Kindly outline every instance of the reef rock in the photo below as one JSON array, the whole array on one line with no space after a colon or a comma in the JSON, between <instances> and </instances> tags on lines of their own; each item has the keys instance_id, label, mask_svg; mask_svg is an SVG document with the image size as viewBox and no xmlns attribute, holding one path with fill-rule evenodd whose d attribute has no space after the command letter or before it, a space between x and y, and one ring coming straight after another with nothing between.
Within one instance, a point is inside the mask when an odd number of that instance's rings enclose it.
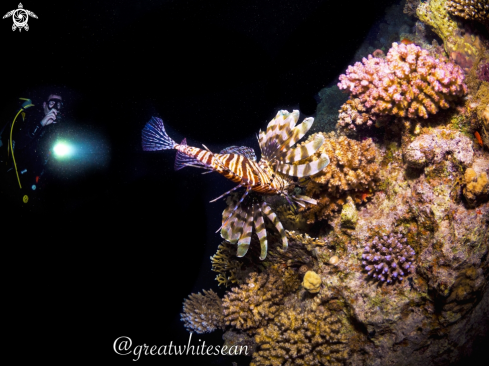
<instances>
[{"instance_id":1,"label":"reef rock","mask_svg":"<svg viewBox=\"0 0 489 366\"><path fill-rule=\"evenodd\" d=\"M455 161L466 166L470 166L474 158L473 146L472 141L461 133L457 131L442 129L435 129L430 133L421 135L408 145L404 152L404 158L407 164L414 168L421 168L430 164L434 164L442 162L447 154L451 153Z\"/></svg>"}]
</instances>

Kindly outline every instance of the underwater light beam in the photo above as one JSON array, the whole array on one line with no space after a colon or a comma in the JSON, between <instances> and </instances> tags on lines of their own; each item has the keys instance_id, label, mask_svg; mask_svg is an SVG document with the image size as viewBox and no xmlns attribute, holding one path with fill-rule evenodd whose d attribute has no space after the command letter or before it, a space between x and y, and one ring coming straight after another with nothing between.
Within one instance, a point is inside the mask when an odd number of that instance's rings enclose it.
<instances>
[{"instance_id":1,"label":"underwater light beam","mask_svg":"<svg viewBox=\"0 0 489 366\"><path fill-rule=\"evenodd\" d=\"M53 151L54 155L58 158L65 158L70 157L73 151L73 149L71 145L65 142L57 142L53 148Z\"/></svg>"}]
</instances>

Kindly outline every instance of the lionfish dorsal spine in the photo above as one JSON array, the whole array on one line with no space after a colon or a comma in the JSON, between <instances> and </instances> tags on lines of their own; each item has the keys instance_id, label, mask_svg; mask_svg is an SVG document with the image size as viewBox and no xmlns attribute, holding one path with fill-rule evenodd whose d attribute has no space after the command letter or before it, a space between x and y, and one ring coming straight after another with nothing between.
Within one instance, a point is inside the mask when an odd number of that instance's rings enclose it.
<instances>
[{"instance_id":1,"label":"lionfish dorsal spine","mask_svg":"<svg viewBox=\"0 0 489 366\"><path fill-rule=\"evenodd\" d=\"M288 149L294 145L298 141L308 132L314 122L314 118L310 117L305 119L302 123L293 128L290 134L288 139L281 143L276 150L269 158L276 158L277 160L281 160L285 157L289 150Z\"/></svg>"},{"instance_id":2,"label":"lionfish dorsal spine","mask_svg":"<svg viewBox=\"0 0 489 366\"><path fill-rule=\"evenodd\" d=\"M330 162L329 157L325 154L321 154L319 159L306 164L298 165L292 165L284 163L280 163L276 165L275 169L280 173L300 178L303 177L312 175L317 173L325 168Z\"/></svg>"},{"instance_id":3,"label":"lionfish dorsal spine","mask_svg":"<svg viewBox=\"0 0 489 366\"><path fill-rule=\"evenodd\" d=\"M294 148L289 150L282 162L287 163L291 163L299 161L307 158L311 156L321 147L324 142L324 138L322 134L317 134L312 141L308 143Z\"/></svg>"},{"instance_id":4,"label":"lionfish dorsal spine","mask_svg":"<svg viewBox=\"0 0 489 366\"><path fill-rule=\"evenodd\" d=\"M295 109L291 114L288 111L282 110L277 113L274 119L268 124L266 132L260 132L259 142L262 154L262 156L270 156L284 140L288 138L288 135L295 125L299 117L299 112Z\"/></svg>"}]
</instances>

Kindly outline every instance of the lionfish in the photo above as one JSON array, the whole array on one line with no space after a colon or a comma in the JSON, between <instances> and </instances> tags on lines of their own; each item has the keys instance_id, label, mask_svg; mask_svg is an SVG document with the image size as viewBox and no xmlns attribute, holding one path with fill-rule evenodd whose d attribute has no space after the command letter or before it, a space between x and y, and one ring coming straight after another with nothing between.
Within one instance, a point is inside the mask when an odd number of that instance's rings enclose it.
<instances>
[{"instance_id":1,"label":"lionfish","mask_svg":"<svg viewBox=\"0 0 489 366\"><path fill-rule=\"evenodd\" d=\"M291 165L293 163L309 157L321 147L325 138L319 134L307 144L292 148L307 132L314 122L314 118L306 118L303 122L296 126L299 116L299 111L295 110L291 113L283 109L269 122L266 131L259 131L258 140L261 151L261 159L257 162L253 148L241 146L233 146L226 148L219 153L213 153L203 144L204 149L188 146L185 138L179 145L166 134L163 122L160 118L154 117L146 124L142 132L142 146L144 151L153 151L171 149L176 149L175 171L190 166L204 169L210 172L217 172L238 185L210 202L214 202L241 187L246 189L238 203L230 203L223 213L222 225L217 231L221 230L221 237L233 244L237 244L237 257L245 256L249 248L254 227L260 243L261 251L260 260L266 259L268 243L264 220L264 215L274 224L281 237L284 250L288 245L285 230L275 214L262 197L266 195L281 195L295 208L294 202L303 208L306 203L317 204L317 201L309 197L293 193L295 186L289 176L301 178L315 174L325 168L329 163L328 155L323 154L316 160L302 165ZM248 195L252 199L245 200Z\"/></svg>"}]
</instances>

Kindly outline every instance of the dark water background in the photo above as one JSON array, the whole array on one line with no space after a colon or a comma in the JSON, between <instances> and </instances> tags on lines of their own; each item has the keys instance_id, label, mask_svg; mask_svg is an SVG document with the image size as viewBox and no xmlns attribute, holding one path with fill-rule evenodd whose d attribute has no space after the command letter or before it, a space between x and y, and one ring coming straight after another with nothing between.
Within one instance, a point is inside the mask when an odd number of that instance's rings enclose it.
<instances>
[{"instance_id":1,"label":"dark water background","mask_svg":"<svg viewBox=\"0 0 489 366\"><path fill-rule=\"evenodd\" d=\"M175 152L148 153L141 150L141 129L153 114L161 117L176 142L185 137L190 145L199 146L203 143L215 152L229 145L248 145L258 150L255 135L281 109L301 109L301 120L316 113L315 93L337 81L371 28L394 1L267 0L203 1L82 1L71 3L56 1L23 2L24 8L33 11L39 19L29 18L30 31L11 31L11 18L0 21L0 42L2 50L1 115L4 120L16 110L18 97L31 97L37 103L48 85L63 86L66 105L66 120L76 126L73 138L92 141L90 156L94 165L52 165L47 186L43 189L41 207L36 211L5 203L0 207L3 257L4 316L13 324L8 333L10 351L20 360L45 359L55 363L77 360L117 363L132 362L129 356L116 356L111 345L118 336L130 336L135 344L187 344L188 335L179 319L183 299L193 292L218 287L209 261L221 240L217 230L224 204L207 202L234 186L216 174L203 175L196 169L173 170ZM247 364L250 359L144 356L138 363L180 364L187 361L205 364ZM221 344L221 332L198 337L213 345ZM18 7L15 1L3 1L0 11L5 13Z\"/></svg>"}]
</instances>

